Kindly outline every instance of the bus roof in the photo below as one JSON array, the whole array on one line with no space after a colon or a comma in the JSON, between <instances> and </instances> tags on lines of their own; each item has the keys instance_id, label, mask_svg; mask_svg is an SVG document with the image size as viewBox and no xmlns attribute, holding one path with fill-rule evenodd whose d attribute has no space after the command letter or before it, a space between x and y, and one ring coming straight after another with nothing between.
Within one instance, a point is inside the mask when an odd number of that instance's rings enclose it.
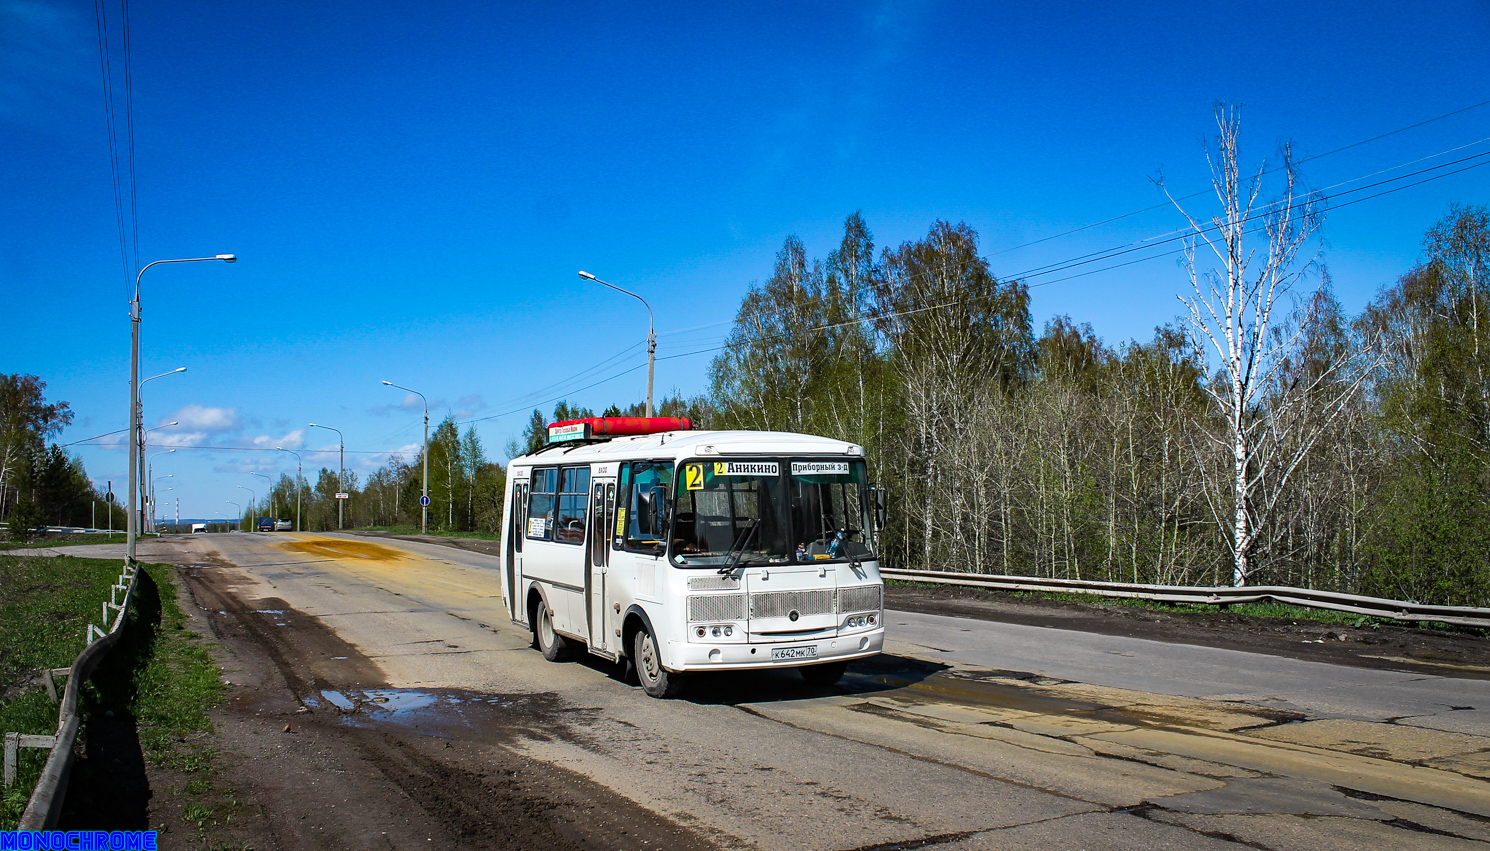
<instances>
[{"instance_id":1,"label":"bus roof","mask_svg":"<svg viewBox=\"0 0 1490 851\"><path fill-rule=\"evenodd\" d=\"M752 455L792 456L797 455L835 455L863 457L863 448L850 442L817 436L783 432L738 430L734 431L678 431L619 437L596 441L550 444L536 452L511 459L510 467L542 466L578 462L602 462L616 460Z\"/></svg>"}]
</instances>

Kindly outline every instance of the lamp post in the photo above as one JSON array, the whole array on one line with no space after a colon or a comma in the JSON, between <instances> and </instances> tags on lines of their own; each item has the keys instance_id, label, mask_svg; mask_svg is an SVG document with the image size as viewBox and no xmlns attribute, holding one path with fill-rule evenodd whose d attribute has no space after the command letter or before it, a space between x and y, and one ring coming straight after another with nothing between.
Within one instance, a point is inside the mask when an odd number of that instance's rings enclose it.
<instances>
[{"instance_id":1,"label":"lamp post","mask_svg":"<svg viewBox=\"0 0 1490 851\"><path fill-rule=\"evenodd\" d=\"M422 456L423 460L423 474L421 504L421 512L422 516L421 527L422 534L427 534L427 524L429 499L428 492L429 417L427 400L423 394L409 388L384 380L383 384L392 387L405 390L419 396L424 404L424 440Z\"/></svg>"},{"instance_id":2,"label":"lamp post","mask_svg":"<svg viewBox=\"0 0 1490 851\"><path fill-rule=\"evenodd\" d=\"M146 433L152 429L142 427L140 432L138 445L132 450L138 452L143 463L145 459ZM151 381L186 371L186 367L179 367L172 370L143 379L138 384L143 391L143 385ZM153 510L153 497L147 489L148 470L142 465L139 486L146 495L152 497L151 501ZM148 522L148 530L152 532L156 531L153 516L141 510L141 514ZM139 418L143 424L143 406L142 399L137 398L136 407ZM170 426L178 424L173 422L155 428Z\"/></svg>"},{"instance_id":3,"label":"lamp post","mask_svg":"<svg viewBox=\"0 0 1490 851\"><path fill-rule=\"evenodd\" d=\"M265 479L268 484L268 502L272 519L277 520L277 514L274 504L273 480L269 477L260 473L249 471L249 475L254 475Z\"/></svg>"},{"instance_id":4,"label":"lamp post","mask_svg":"<svg viewBox=\"0 0 1490 851\"><path fill-rule=\"evenodd\" d=\"M225 501L226 504L233 504L238 511L238 515L239 520L237 522L241 531L241 518L243 517L243 513L241 505L233 501Z\"/></svg>"},{"instance_id":5,"label":"lamp post","mask_svg":"<svg viewBox=\"0 0 1490 851\"><path fill-rule=\"evenodd\" d=\"M301 531L301 501L303 465L300 455L294 451L285 449L281 447L275 447L277 451L286 452L295 456L297 460L296 493L296 532Z\"/></svg>"},{"instance_id":6,"label":"lamp post","mask_svg":"<svg viewBox=\"0 0 1490 851\"><path fill-rule=\"evenodd\" d=\"M338 434L340 451L338 481L338 492L344 492L344 437L341 431L333 427L309 423L309 427L316 427L334 431ZM344 524L343 504L346 500L338 498L338 530L342 529Z\"/></svg>"},{"instance_id":7,"label":"lamp post","mask_svg":"<svg viewBox=\"0 0 1490 851\"><path fill-rule=\"evenodd\" d=\"M646 300L634 293L604 281L581 269L578 273L580 277L590 280L637 299L643 303L649 314L648 357L648 367L646 413L647 417L653 417L653 384L656 343L654 318L652 310Z\"/></svg>"},{"instance_id":8,"label":"lamp post","mask_svg":"<svg viewBox=\"0 0 1490 851\"><path fill-rule=\"evenodd\" d=\"M135 514L138 502L139 464L141 460L136 453L141 440L141 422L139 407L139 340L141 316L140 291L143 273L154 265L215 260L231 263L238 259L232 254L219 254L211 257L187 258L155 261L141 268L137 275L136 286L130 309L131 323L131 350L129 415L131 428L130 475L130 510L127 534L126 565L132 567L136 564L136 540L138 532L138 519Z\"/></svg>"},{"instance_id":9,"label":"lamp post","mask_svg":"<svg viewBox=\"0 0 1490 851\"><path fill-rule=\"evenodd\" d=\"M151 521L151 531L158 531L156 524L158 508L158 504L156 498L155 483L161 480L174 477L174 474L167 474L161 477L154 477L150 479L149 500L151 511L150 517Z\"/></svg>"},{"instance_id":10,"label":"lamp post","mask_svg":"<svg viewBox=\"0 0 1490 851\"><path fill-rule=\"evenodd\" d=\"M154 507L153 494L147 487L153 474L153 461L146 457L147 433L154 428L163 428L177 425L176 420L153 428L142 428L138 450L143 463L140 470L141 478L139 484L142 492L146 497L145 502ZM149 525L149 531L154 531L152 517L148 512L142 509L140 513L143 519L152 520ZM175 452L175 449L168 449L167 453Z\"/></svg>"},{"instance_id":11,"label":"lamp post","mask_svg":"<svg viewBox=\"0 0 1490 851\"><path fill-rule=\"evenodd\" d=\"M249 506L249 514L252 515L255 513L256 493L251 489L245 486L237 485L237 488L246 490L250 493L251 499ZM251 524L256 532L256 521L251 521Z\"/></svg>"}]
</instances>

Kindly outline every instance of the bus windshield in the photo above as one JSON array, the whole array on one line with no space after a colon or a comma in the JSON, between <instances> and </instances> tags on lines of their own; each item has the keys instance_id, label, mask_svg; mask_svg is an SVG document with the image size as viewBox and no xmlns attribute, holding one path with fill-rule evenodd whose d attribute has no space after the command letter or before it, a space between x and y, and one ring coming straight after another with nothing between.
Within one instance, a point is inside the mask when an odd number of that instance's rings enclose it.
<instances>
[{"instance_id":1,"label":"bus windshield","mask_svg":"<svg viewBox=\"0 0 1490 851\"><path fill-rule=\"evenodd\" d=\"M739 564L772 564L871 559L868 532L870 519L866 500L865 466L862 461L753 460L749 461L703 461L680 464L675 491L677 498L672 533L672 559L679 566L717 566L736 559Z\"/></svg>"}]
</instances>

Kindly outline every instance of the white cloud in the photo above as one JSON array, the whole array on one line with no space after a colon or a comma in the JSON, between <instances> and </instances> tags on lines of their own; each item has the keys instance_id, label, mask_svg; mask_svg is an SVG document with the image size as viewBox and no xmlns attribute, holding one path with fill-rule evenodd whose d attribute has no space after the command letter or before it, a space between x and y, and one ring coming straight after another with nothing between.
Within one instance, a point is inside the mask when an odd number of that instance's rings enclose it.
<instances>
[{"instance_id":1,"label":"white cloud","mask_svg":"<svg viewBox=\"0 0 1490 851\"><path fill-rule=\"evenodd\" d=\"M187 432L156 430L152 430L147 437L147 445L154 447L177 448L192 447L200 445L208 438L208 434L204 432Z\"/></svg>"},{"instance_id":2,"label":"white cloud","mask_svg":"<svg viewBox=\"0 0 1490 851\"><path fill-rule=\"evenodd\" d=\"M305 433L304 429L295 429L279 437L268 435L259 435L249 438L249 443L252 447L269 449L280 448L295 450L301 449L304 445L304 439Z\"/></svg>"},{"instance_id":3,"label":"white cloud","mask_svg":"<svg viewBox=\"0 0 1490 851\"><path fill-rule=\"evenodd\" d=\"M240 423L236 408L210 407L194 404L183 407L163 421L177 421L182 428L218 433L238 430Z\"/></svg>"}]
</instances>

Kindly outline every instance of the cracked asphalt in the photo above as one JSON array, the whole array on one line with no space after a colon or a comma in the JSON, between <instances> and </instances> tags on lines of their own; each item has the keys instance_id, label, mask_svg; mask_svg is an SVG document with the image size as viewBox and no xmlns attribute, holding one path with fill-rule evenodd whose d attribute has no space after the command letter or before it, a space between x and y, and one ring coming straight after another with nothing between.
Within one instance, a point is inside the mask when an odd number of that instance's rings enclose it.
<instances>
[{"instance_id":1,"label":"cracked asphalt","mask_svg":"<svg viewBox=\"0 0 1490 851\"><path fill-rule=\"evenodd\" d=\"M425 542L329 535L234 534L150 543L183 568L202 612L225 647L237 723L246 731L290 722L309 726L319 749L299 754L263 732L226 737L225 750L242 752L240 793L256 801L270 847L398 847L389 830L427 847L518 847L548 829L574 847L710 847L736 849L899 849L1490 848L1490 680L1412 670L1338 665L1252 652L924 613L890 612L887 654L855 666L840 687L813 690L789 670L699 677L684 700L659 702L624 684L609 663L546 664L502 613L495 557ZM318 837L303 814L325 812L305 790L343 802L340 834ZM488 796L471 789L504 790L529 831L521 837L503 827L508 809L473 817ZM398 763L434 780L412 785L366 767L407 746L422 750ZM546 774L513 788L502 772ZM278 746L255 751L255 737Z\"/></svg>"}]
</instances>

